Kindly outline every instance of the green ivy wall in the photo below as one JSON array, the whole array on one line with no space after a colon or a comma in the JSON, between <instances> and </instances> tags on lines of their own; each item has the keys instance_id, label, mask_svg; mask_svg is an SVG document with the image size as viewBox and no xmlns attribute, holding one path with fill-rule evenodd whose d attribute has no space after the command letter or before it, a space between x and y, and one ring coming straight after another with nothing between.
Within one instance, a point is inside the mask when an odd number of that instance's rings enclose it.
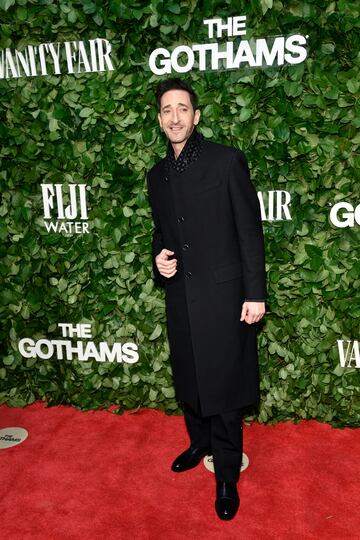
<instances>
[{"instance_id":1,"label":"green ivy wall","mask_svg":"<svg viewBox=\"0 0 360 540\"><path fill-rule=\"evenodd\" d=\"M0 80L0 160L1 219L0 306L1 319L0 402L21 407L41 398L51 405L61 403L87 409L119 404L118 411L152 406L170 412L179 412L172 386L167 347L163 291L154 287L151 272L150 242L152 226L146 191L146 171L165 154L165 142L157 126L154 89L160 78L152 74L147 63L150 52L160 45L171 50L178 44L209 42L203 18L247 15L247 39L298 33L309 36L308 58L302 64L275 68L206 72L192 71L186 76L200 95L204 136L242 149L246 152L257 191L286 189L291 195L291 221L264 222L268 269L269 313L258 337L262 375L262 402L256 419L265 422L311 417L340 426L360 425L360 369L340 367L337 339L359 339L360 301L359 227L335 228L329 220L330 206L340 200L360 204L359 109L359 3L345 0L331 2L323 0L234 2L221 0L143 1L88 0L59 2L52 1L0 0L1 50L7 47L20 50L29 44L107 38L111 43L115 71ZM93 341L135 341L139 347L140 360L136 364L24 359L17 350L22 337L58 339L58 323L92 323ZM90 188L88 195L90 235L48 234L44 228L41 183L86 183Z\"/></svg>"}]
</instances>

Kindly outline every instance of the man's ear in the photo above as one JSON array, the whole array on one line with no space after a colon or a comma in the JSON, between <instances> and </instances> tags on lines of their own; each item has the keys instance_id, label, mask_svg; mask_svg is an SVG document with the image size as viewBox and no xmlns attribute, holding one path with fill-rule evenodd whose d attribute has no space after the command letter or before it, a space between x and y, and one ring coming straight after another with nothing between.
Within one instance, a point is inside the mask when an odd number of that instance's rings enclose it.
<instances>
[{"instance_id":1,"label":"man's ear","mask_svg":"<svg viewBox=\"0 0 360 540\"><path fill-rule=\"evenodd\" d=\"M162 128L162 126L161 115L162 114L158 113L158 120L161 130Z\"/></svg>"},{"instance_id":2,"label":"man's ear","mask_svg":"<svg viewBox=\"0 0 360 540\"><path fill-rule=\"evenodd\" d=\"M196 109L194 115L194 124L195 126L198 125L198 124L200 120L201 113L199 109Z\"/></svg>"}]
</instances>

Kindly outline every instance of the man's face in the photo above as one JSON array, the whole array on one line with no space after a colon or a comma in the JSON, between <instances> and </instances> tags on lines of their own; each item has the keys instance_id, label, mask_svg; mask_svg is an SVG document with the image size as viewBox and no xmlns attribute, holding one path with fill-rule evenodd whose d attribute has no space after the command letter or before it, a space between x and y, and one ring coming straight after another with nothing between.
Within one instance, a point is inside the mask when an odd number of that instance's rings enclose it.
<instances>
[{"instance_id":1,"label":"man's face","mask_svg":"<svg viewBox=\"0 0 360 540\"><path fill-rule=\"evenodd\" d=\"M158 115L159 124L172 144L180 149L185 145L192 132L194 127L198 124L200 117L200 110L194 111L190 100L190 96L188 92L184 90L177 90L173 89L164 93L161 98L160 111Z\"/></svg>"}]
</instances>

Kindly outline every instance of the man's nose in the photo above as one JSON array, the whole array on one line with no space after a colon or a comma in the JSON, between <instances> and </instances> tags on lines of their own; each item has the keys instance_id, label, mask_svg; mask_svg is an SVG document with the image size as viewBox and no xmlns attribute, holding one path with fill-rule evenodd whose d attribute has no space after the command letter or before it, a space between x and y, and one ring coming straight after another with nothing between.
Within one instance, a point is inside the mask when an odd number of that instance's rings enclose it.
<instances>
[{"instance_id":1,"label":"man's nose","mask_svg":"<svg viewBox=\"0 0 360 540\"><path fill-rule=\"evenodd\" d=\"M176 110L173 110L172 115L172 121L173 123L177 123L179 119L178 118L178 114Z\"/></svg>"}]
</instances>

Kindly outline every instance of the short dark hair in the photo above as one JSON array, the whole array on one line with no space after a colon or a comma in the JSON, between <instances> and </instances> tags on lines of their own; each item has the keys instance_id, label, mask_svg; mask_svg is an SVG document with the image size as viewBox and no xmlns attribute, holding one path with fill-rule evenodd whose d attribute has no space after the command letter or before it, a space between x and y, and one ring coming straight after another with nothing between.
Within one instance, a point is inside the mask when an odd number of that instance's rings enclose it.
<instances>
[{"instance_id":1,"label":"short dark hair","mask_svg":"<svg viewBox=\"0 0 360 540\"><path fill-rule=\"evenodd\" d=\"M195 92L191 86L186 82L178 78L170 78L159 83L156 90L156 98L159 111L161 107L161 98L167 91L172 90L183 90L189 93L191 103L195 112L198 106L198 98Z\"/></svg>"}]
</instances>

